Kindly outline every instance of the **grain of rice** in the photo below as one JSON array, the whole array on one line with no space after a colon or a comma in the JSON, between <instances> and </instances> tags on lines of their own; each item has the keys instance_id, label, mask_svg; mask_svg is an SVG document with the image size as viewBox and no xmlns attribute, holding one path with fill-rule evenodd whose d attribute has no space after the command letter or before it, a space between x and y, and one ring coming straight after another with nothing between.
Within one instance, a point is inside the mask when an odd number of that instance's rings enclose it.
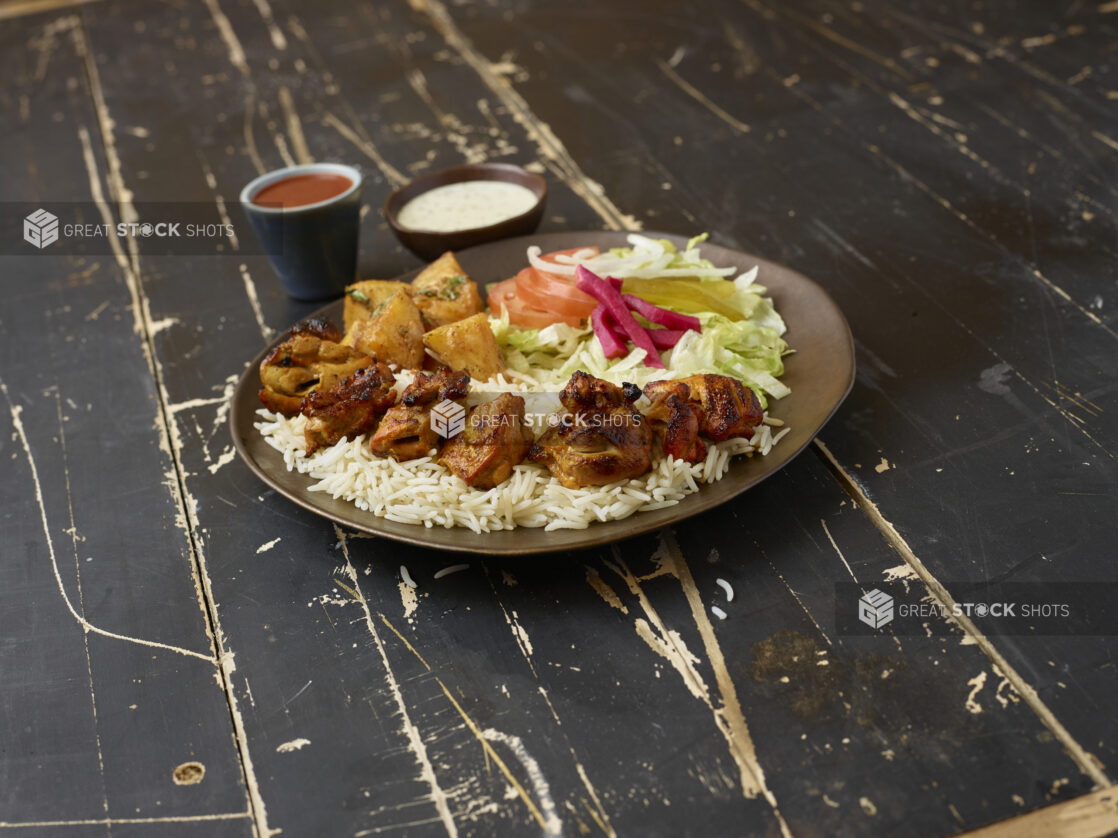
<instances>
[{"instance_id":1,"label":"grain of rice","mask_svg":"<svg viewBox=\"0 0 1118 838\"><path fill-rule=\"evenodd\" d=\"M724 610L717 606L711 606L711 611L719 620L723 620L727 619L727 614Z\"/></svg>"},{"instance_id":2,"label":"grain of rice","mask_svg":"<svg viewBox=\"0 0 1118 838\"><path fill-rule=\"evenodd\" d=\"M344 441L305 458L305 416L289 418L260 409L255 427L282 456L287 469L310 477L309 490L352 502L359 509L384 519L425 527L464 527L478 533L527 527L549 530L584 529L594 521L620 520L638 512L666 508L726 475L734 456L766 453L789 429L772 436L768 423L760 426L753 440L736 439L710 445L706 459L693 465L654 452L651 471L641 476L605 486L568 490L542 466L526 462L516 466L510 479L492 490L472 489L429 456L401 463L372 454L365 446L366 436Z\"/></svg>"},{"instance_id":3,"label":"grain of rice","mask_svg":"<svg viewBox=\"0 0 1118 838\"><path fill-rule=\"evenodd\" d=\"M407 586L413 589L419 587L411 576L406 566L401 565L399 570L401 578Z\"/></svg>"},{"instance_id":4,"label":"grain of rice","mask_svg":"<svg viewBox=\"0 0 1118 838\"><path fill-rule=\"evenodd\" d=\"M727 603L733 601L734 597L734 591L729 582L722 578L718 578L714 581L725 591Z\"/></svg>"}]
</instances>

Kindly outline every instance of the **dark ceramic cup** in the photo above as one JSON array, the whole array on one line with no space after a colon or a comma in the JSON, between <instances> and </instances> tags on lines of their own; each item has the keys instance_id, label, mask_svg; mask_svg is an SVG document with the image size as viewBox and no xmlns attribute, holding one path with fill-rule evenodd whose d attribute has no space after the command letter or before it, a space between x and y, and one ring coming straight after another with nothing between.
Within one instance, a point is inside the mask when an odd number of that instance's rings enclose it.
<instances>
[{"instance_id":1,"label":"dark ceramic cup","mask_svg":"<svg viewBox=\"0 0 1118 838\"><path fill-rule=\"evenodd\" d=\"M240 201L288 295L298 300L315 300L339 297L355 279L360 221L360 207L363 179L359 169L340 164L315 163L274 170L251 181L241 192ZM265 188L290 177L308 174L325 174L342 175L352 182L350 187L336 196L311 204L284 207L255 204L254 199Z\"/></svg>"}]
</instances>

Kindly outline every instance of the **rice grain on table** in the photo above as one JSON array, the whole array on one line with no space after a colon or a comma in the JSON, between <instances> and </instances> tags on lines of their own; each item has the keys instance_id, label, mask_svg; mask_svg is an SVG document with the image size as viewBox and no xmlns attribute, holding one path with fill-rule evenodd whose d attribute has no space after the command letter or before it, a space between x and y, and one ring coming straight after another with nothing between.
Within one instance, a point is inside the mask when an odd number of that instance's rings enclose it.
<instances>
[{"instance_id":1,"label":"rice grain on table","mask_svg":"<svg viewBox=\"0 0 1118 838\"><path fill-rule=\"evenodd\" d=\"M693 465L655 452L649 473L602 487L567 489L543 467L526 461L515 467L512 476L501 485L489 490L472 489L429 455L402 463L372 454L365 446L366 436L340 442L305 458L304 428L307 419L300 415L289 419L260 408L255 426L270 446L281 453L286 469L307 475L315 481L307 489L354 503L359 509L388 520L424 527L464 527L478 533L530 527L548 530L583 529L597 521L621 520L636 513L669 507L725 475L736 455L766 454L791 429L784 427L773 436L769 425L782 426L778 419L759 426L752 440L738 439L709 444L706 459Z\"/></svg>"}]
</instances>

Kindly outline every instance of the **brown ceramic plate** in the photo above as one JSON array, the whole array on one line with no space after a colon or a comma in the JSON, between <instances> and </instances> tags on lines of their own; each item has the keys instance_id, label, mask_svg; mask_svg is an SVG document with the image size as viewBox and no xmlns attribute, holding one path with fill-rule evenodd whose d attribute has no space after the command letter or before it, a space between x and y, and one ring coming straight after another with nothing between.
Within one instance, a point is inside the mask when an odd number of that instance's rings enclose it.
<instances>
[{"instance_id":1,"label":"brown ceramic plate","mask_svg":"<svg viewBox=\"0 0 1118 838\"><path fill-rule=\"evenodd\" d=\"M259 386L258 365L270 348L254 359L240 379L233 398L230 420L235 447L248 466L269 486L301 506L346 527L399 541L441 550L498 555L512 555L557 552L597 546L655 530L723 504L778 471L804 449L841 404L853 384L855 366L852 336L841 312L822 288L790 269L723 247L704 243L701 253L719 266L735 265L742 271L759 264L758 283L766 287L789 328L785 338L796 353L787 357L784 381L791 389L791 396L770 403L770 415L780 418L792 429L766 457L737 458L723 480L705 486L673 507L636 514L624 520L591 524L587 529L550 532L527 528L478 535L465 528L429 528L389 521L358 509L354 504L309 490L312 479L285 469L281 455L267 444L253 426ZM525 249L537 243L545 252L582 246L616 247L626 245L624 232L545 233L483 245L457 254L463 267L480 285L507 278L526 265ZM319 311L341 323L343 303L338 300ZM417 271L399 278L411 279ZM680 244L682 238L667 236Z\"/></svg>"}]
</instances>

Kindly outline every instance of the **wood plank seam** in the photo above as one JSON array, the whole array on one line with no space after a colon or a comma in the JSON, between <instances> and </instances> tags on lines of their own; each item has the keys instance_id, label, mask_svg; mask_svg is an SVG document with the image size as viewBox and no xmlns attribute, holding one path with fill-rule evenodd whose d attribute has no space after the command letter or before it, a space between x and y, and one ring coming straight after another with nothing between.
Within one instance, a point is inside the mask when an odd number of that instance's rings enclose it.
<instances>
[{"instance_id":1,"label":"wood plank seam","mask_svg":"<svg viewBox=\"0 0 1118 838\"><path fill-rule=\"evenodd\" d=\"M216 665L218 678L229 708L237 750L250 808L253 812L253 830L261 838L267 838L274 832L268 828L266 811L253 768L246 735L238 708L231 677L235 665L232 652L226 648L215 605L198 532L197 506L186 484L184 467L181 456L182 445L163 374L156 352L148 298L144 293L140 276L140 261L135 242L130 243L130 258L125 256L117 238L113 236L109 238L131 295L135 328L157 391L157 422L162 440L171 459L175 479L172 484L174 500L182 516L182 528L187 538L197 590L212 648L208 659ZM110 188L118 203L117 210L122 218L135 218L130 192L125 185L112 134L114 123L109 115L101 89L95 61L79 22L72 29L75 47L86 68L88 89L99 121L98 128L104 153L110 162ZM94 201L103 217L114 228L111 207L100 190L100 181L87 130L83 127L80 131Z\"/></svg>"},{"instance_id":2,"label":"wood plank seam","mask_svg":"<svg viewBox=\"0 0 1118 838\"><path fill-rule=\"evenodd\" d=\"M0 821L0 829L39 829L57 827L82 826L105 826L141 824L184 823L197 823L243 819L253 817L250 811L230 813L219 813L204 815L167 816L128 818L111 818L41 821L28 821L14 822Z\"/></svg>"},{"instance_id":3,"label":"wood plank seam","mask_svg":"<svg viewBox=\"0 0 1118 838\"><path fill-rule=\"evenodd\" d=\"M1070 733L1041 699L1035 690L1000 653L994 645L969 617L962 615L951 618L977 645L1062 745L1084 775L1089 776L1100 790L1114 786L1096 758L1074 739ZM918 576L928 591L949 614L957 603L952 595L915 554L913 550L861 488L854 477L844 469L822 440L817 438L815 442L817 454L863 513Z\"/></svg>"}]
</instances>

